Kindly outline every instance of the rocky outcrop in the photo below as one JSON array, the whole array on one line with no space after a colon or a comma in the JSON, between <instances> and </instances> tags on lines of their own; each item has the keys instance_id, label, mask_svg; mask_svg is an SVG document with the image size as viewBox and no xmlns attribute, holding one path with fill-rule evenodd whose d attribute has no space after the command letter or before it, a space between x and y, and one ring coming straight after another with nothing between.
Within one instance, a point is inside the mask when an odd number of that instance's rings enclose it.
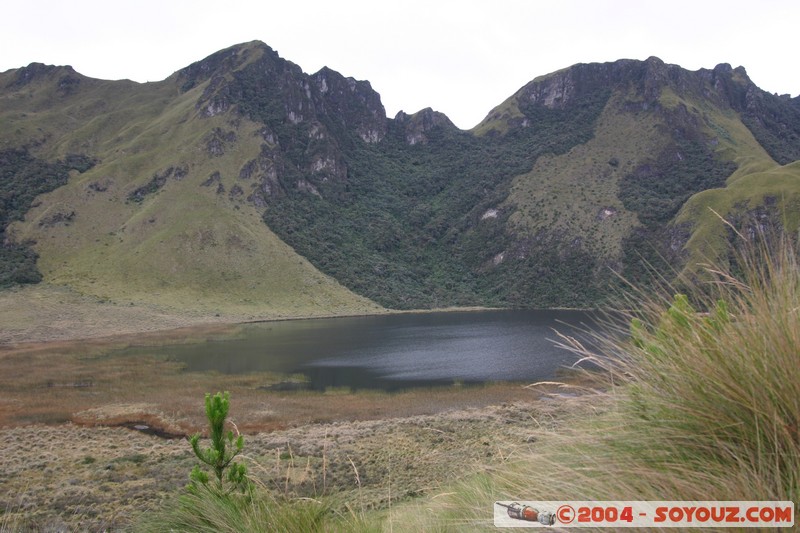
<instances>
[{"instance_id":1,"label":"rocky outcrop","mask_svg":"<svg viewBox=\"0 0 800 533\"><path fill-rule=\"evenodd\" d=\"M263 124L260 134L265 141L258 158L243 163L239 173L239 179L254 181L253 191L247 198L258 206L266 206L273 197L292 191L325 196L326 190L340 188L347 181L349 170L344 151L356 143L374 144L381 142L387 134L388 121L379 95L368 82L347 78L327 67L312 75L305 74L298 66L282 58L268 46L258 41L223 50L177 73L178 82L184 91L199 87L203 89L195 106L202 117L208 118L227 113L236 113ZM222 156L236 137L216 129L208 136L206 150L213 157Z\"/></svg>"},{"instance_id":2,"label":"rocky outcrop","mask_svg":"<svg viewBox=\"0 0 800 533\"><path fill-rule=\"evenodd\" d=\"M368 81L358 81L352 78L346 78L337 72L325 67L311 77L315 86L321 111L340 126L354 131L362 141L369 143L376 143L383 139L387 130L387 121L386 114L378 93L374 91Z\"/></svg>"},{"instance_id":3,"label":"rocky outcrop","mask_svg":"<svg viewBox=\"0 0 800 533\"><path fill-rule=\"evenodd\" d=\"M401 111L396 115L394 119L403 129L405 133L405 140L409 145L422 144L429 142L426 134L437 128L445 128L458 129L445 114L435 111L430 108L426 108L411 115L409 115Z\"/></svg>"},{"instance_id":4,"label":"rocky outcrop","mask_svg":"<svg viewBox=\"0 0 800 533\"><path fill-rule=\"evenodd\" d=\"M754 85L743 66L733 68L728 64L720 64L712 69L703 69L693 72L676 65L666 63L655 56L643 61L625 59L606 63L578 64L535 79L524 86L510 99L490 112L476 130L503 132L533 125L530 110L536 108L567 110L581 103L586 97L600 90L619 90L628 95L631 110L651 110L663 105L661 101L665 88L682 98L713 102L716 106L732 109L742 114L743 120L762 144L776 146L771 155L783 164L800 158L800 141L800 99L768 94Z\"/></svg>"}]
</instances>

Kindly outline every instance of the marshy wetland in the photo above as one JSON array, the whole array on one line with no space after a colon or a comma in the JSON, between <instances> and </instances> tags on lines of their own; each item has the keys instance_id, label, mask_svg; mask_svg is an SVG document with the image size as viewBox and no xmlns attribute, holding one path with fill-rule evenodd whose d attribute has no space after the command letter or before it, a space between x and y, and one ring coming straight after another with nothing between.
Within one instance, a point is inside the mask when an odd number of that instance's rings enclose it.
<instances>
[{"instance_id":1,"label":"marshy wetland","mask_svg":"<svg viewBox=\"0 0 800 533\"><path fill-rule=\"evenodd\" d=\"M186 484L193 457L183 436L204 430L203 394L226 389L232 397L231 419L246 437L247 460L258 479L278 492L308 496L352 491L357 476L360 499L371 508L385 506L392 497L395 503L464 474L465 461L481 462L507 453L508 446L529 446L536 438L530 424L541 417L541 390L524 387L534 381L553 378L556 369L571 362L569 354L560 354L546 337L555 337L551 327L583 318L581 313L479 312L409 314L240 324L215 324L89 339L7 344L0 349L4 371L0 377L0 431L12 445L2 452L5 520L12 525L100 529L130 524L143 509L155 507ZM540 337L543 363L536 365L534 341L531 335ZM268 347L278 348L271 365ZM452 358L461 355L465 364L453 364ZM329 371L334 380L319 381Z\"/></svg>"}]
</instances>

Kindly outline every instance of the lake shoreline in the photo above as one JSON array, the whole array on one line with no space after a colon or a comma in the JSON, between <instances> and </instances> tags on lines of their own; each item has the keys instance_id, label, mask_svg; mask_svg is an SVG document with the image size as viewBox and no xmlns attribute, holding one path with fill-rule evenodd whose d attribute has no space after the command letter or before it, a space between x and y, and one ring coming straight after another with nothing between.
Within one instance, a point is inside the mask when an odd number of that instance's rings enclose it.
<instances>
[{"instance_id":1,"label":"lake shoreline","mask_svg":"<svg viewBox=\"0 0 800 533\"><path fill-rule=\"evenodd\" d=\"M0 290L0 350L37 349L49 343L68 342L122 342L144 335L185 338L205 329L221 332L225 330L235 331L240 325L300 320L309 320L407 314L458 313L490 311L538 310L545 311L593 311L597 309L556 307L544 309L506 308L475 306L403 310L379 308L354 312L286 315L273 313L211 313L185 309L173 309L141 304L128 306L77 295L66 289L49 286Z\"/></svg>"}]
</instances>

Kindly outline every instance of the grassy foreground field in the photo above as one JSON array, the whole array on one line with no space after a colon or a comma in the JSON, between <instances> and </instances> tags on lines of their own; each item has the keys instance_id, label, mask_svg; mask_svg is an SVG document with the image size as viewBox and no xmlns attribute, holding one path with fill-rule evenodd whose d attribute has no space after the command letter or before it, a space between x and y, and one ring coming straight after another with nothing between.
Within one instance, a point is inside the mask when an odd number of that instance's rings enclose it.
<instances>
[{"instance_id":1,"label":"grassy foreground field","mask_svg":"<svg viewBox=\"0 0 800 533\"><path fill-rule=\"evenodd\" d=\"M278 392L265 389L286 377L269 374L224 375L213 373L188 373L180 364L155 358L113 356L113 350L131 344L189 341L235 334L236 326L221 324L75 341L67 340L9 345L0 348L0 439L9 445L0 448L0 531L117 530L133 527L144 516L173 504L185 485L194 462L185 436L205 429L201 398L208 391L229 390L232 396L231 419L246 436L245 461L254 478L268 493L291 502L313 497L330 503L330 512L347 513L348 506L360 516L384 520L388 509L463 476L485 460L502 460L510 446L529 446L538 430L529 426L532 419L549 425L554 407L536 405L540 394L516 384L441 387L392 393L341 390Z\"/></svg>"},{"instance_id":2,"label":"grassy foreground field","mask_svg":"<svg viewBox=\"0 0 800 533\"><path fill-rule=\"evenodd\" d=\"M423 494L433 494L443 485L465 476L487 461L501 462L510 449L531 446L537 435L551 425L555 406L535 407L522 393L517 401L503 403L494 391L496 406L468 407L469 400L462 406L431 415L307 424L293 428L245 435L245 463L253 478L274 497L295 503L300 498L312 498L333 503L332 514L348 515L347 505L358 515L380 523L386 520L388 510ZM120 427L87 427L73 423L50 425L28 425L0 430L0 436L6 444L0 451L3 470L0 474L0 510L0 531L51 530L118 530L130 528L148 514L165 510L183 491L195 461L185 439L165 439ZM243 420L234 395L232 413L238 423ZM532 418L542 419L543 428L530 427ZM407 405L409 398L394 398ZM202 402L195 401L199 413Z\"/></svg>"}]
</instances>

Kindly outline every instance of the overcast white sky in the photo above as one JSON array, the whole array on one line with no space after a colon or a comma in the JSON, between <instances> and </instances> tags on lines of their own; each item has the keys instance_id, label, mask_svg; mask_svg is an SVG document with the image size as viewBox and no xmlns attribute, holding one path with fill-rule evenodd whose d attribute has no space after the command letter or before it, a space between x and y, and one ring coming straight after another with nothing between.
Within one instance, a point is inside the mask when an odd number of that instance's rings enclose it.
<instances>
[{"instance_id":1,"label":"overcast white sky","mask_svg":"<svg viewBox=\"0 0 800 533\"><path fill-rule=\"evenodd\" d=\"M797 61L800 0L484 0L280 0L247 1L243 0L6 0L0 25L0 72L37 62L73 66L79 73L96 78L158 82L177 70L230 45L259 39L310 74L326 65L346 76L369 81L381 96L390 118L400 110L411 113L428 106L445 113L461 128L473 127L493 108L533 78L581 62L611 61L622 58L645 59L652 55L692 70L711 67L723 62L745 67L752 80L764 90L795 96L800 92L800 71Z\"/></svg>"}]
</instances>

